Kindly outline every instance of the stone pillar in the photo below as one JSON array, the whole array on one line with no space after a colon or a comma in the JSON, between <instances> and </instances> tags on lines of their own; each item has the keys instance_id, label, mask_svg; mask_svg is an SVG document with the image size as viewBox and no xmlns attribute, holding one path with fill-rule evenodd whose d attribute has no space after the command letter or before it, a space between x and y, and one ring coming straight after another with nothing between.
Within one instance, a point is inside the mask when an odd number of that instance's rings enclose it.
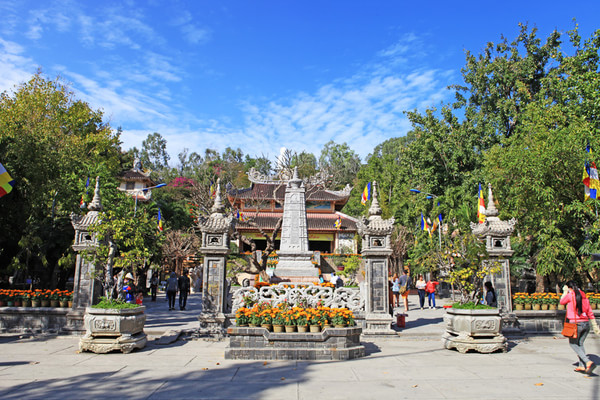
<instances>
[{"instance_id":1,"label":"stone pillar","mask_svg":"<svg viewBox=\"0 0 600 400\"><path fill-rule=\"evenodd\" d=\"M97 238L89 232L90 226L97 222L99 213L102 209L101 200L99 190L99 177L97 177L93 200L88 207L89 212L85 215L71 213L71 221L75 231L75 238L72 247L76 253L76 265L74 278L73 299L73 306L71 311L67 315L67 326L65 329L69 331L85 331L83 319L86 307L90 307L98 297L101 291L101 283L94 277L95 267L94 261L90 259L98 246ZM87 256L83 254L87 252Z\"/></svg>"},{"instance_id":2,"label":"stone pillar","mask_svg":"<svg viewBox=\"0 0 600 400\"><path fill-rule=\"evenodd\" d=\"M198 318L200 323L199 333L218 336L225 334L226 325L227 299L229 289L226 280L226 269L227 257L230 251L229 246L229 239L232 228L233 216L224 216L223 207L220 196L220 182L218 181L215 202L211 210L211 215L199 223L199 228L202 234L202 246L200 250L204 257L202 300L202 311Z\"/></svg>"},{"instance_id":3,"label":"stone pillar","mask_svg":"<svg viewBox=\"0 0 600 400\"><path fill-rule=\"evenodd\" d=\"M512 300L510 282L510 276L509 259L514 252L511 248L510 237L517 222L514 218L508 221L503 221L498 218L499 212L495 205L491 185L491 183L488 187L488 203L485 211L486 219L484 223L471 223L471 226L473 234L485 241L487 251L490 257L489 262L500 264L501 269L499 273L486 277L486 281L491 281L495 290L499 309L502 314L508 314L512 312Z\"/></svg>"},{"instance_id":4,"label":"stone pillar","mask_svg":"<svg viewBox=\"0 0 600 400\"><path fill-rule=\"evenodd\" d=\"M367 335L394 335L395 331L390 328L393 318L389 313L388 257L392 254L391 243L391 234L393 229L394 217L384 221L381 216L382 211L378 203L377 197L376 182L373 182L373 200L369 212L369 218L362 217L358 224L358 231L362 238L362 255L365 262L365 321L366 325L363 333Z\"/></svg>"},{"instance_id":5,"label":"stone pillar","mask_svg":"<svg viewBox=\"0 0 600 400\"><path fill-rule=\"evenodd\" d=\"M312 253L309 248L306 208L305 187L303 181L297 177L297 169L294 169L294 173L293 178L289 180L286 187L284 204L280 250L278 251L279 261L274 273L278 277L301 281L303 278L313 280L318 276L318 271L311 262Z\"/></svg>"}]
</instances>

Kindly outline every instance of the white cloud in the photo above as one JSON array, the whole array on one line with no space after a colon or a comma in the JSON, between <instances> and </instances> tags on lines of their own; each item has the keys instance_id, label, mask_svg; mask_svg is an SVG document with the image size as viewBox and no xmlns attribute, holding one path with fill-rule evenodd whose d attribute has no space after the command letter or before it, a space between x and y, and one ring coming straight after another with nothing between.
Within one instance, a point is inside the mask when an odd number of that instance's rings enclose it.
<instances>
[{"instance_id":1,"label":"white cloud","mask_svg":"<svg viewBox=\"0 0 600 400\"><path fill-rule=\"evenodd\" d=\"M5 90L9 90L15 86L29 80L36 67L32 59L29 58L22 55L24 52L24 48L15 42L4 40L0 38L0 91Z\"/></svg>"}]
</instances>

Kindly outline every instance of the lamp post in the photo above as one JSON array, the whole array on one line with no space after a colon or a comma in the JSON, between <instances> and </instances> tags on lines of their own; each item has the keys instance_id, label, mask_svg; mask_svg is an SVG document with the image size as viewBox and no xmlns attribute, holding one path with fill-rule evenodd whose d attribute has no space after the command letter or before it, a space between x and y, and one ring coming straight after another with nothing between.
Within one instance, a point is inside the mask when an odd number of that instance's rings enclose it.
<instances>
[{"instance_id":1,"label":"lamp post","mask_svg":"<svg viewBox=\"0 0 600 400\"><path fill-rule=\"evenodd\" d=\"M145 192L151 189L160 188L166 186L166 183L162 183L155 186L135 190L136 194L135 197L134 216L135 218L137 210L137 206L138 196L140 192Z\"/></svg>"}]
</instances>

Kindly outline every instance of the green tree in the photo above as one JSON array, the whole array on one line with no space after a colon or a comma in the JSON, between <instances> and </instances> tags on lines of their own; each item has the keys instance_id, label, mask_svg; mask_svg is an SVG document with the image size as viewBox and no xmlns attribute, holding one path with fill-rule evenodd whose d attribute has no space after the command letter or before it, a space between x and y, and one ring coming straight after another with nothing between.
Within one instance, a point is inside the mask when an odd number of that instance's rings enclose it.
<instances>
[{"instance_id":1,"label":"green tree","mask_svg":"<svg viewBox=\"0 0 600 400\"><path fill-rule=\"evenodd\" d=\"M121 160L118 132L114 132L102 119L102 113L91 109L88 104L75 98L69 87L58 80L49 80L38 73L27 82L20 85L12 92L5 92L0 95L0 160L15 181L15 187L11 193L0 200L0 224L3 230L0 241L0 271L7 273L10 264L11 271L17 270L16 275L19 280L27 277L40 278L44 285L50 286L59 281L66 281L67 275L60 272L59 265L64 265L60 260L68 257L73 236L73 232L68 215L79 210L79 202L85 191L86 178L98 175L115 177L120 171Z\"/></svg>"},{"instance_id":2,"label":"green tree","mask_svg":"<svg viewBox=\"0 0 600 400\"><path fill-rule=\"evenodd\" d=\"M323 148L319 157L319 171L328 175L329 179L328 186L335 190L343 189L347 185L352 185L361 166L360 157L345 143L341 144L337 144L333 141L329 141Z\"/></svg>"}]
</instances>

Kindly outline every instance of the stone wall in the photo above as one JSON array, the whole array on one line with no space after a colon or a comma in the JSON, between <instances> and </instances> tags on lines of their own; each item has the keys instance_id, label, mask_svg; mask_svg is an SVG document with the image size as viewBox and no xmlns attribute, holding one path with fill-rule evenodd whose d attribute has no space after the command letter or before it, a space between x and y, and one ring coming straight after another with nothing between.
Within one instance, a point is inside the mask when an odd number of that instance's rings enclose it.
<instances>
[{"instance_id":1,"label":"stone wall","mask_svg":"<svg viewBox=\"0 0 600 400\"><path fill-rule=\"evenodd\" d=\"M551 310L543 311L539 310L535 311L528 310L514 311L512 315L517 317L517 322L503 320L503 326L508 331L516 333L521 333L525 335L546 334L559 334L562 330L566 311L562 310ZM595 310L594 314L597 319L600 318L600 310Z\"/></svg>"},{"instance_id":2,"label":"stone wall","mask_svg":"<svg viewBox=\"0 0 600 400\"><path fill-rule=\"evenodd\" d=\"M67 325L67 313L72 310L69 308L40 307L33 308L28 307L0 307L0 332L6 333L7 332L21 333L30 332L58 332L63 330Z\"/></svg>"},{"instance_id":3,"label":"stone wall","mask_svg":"<svg viewBox=\"0 0 600 400\"><path fill-rule=\"evenodd\" d=\"M348 328L328 328L318 333L274 333L262 328L233 327L228 329L229 339L229 344L225 351L225 359L262 360L346 360L365 356L365 348L360 343L361 328L356 327Z\"/></svg>"}]
</instances>

